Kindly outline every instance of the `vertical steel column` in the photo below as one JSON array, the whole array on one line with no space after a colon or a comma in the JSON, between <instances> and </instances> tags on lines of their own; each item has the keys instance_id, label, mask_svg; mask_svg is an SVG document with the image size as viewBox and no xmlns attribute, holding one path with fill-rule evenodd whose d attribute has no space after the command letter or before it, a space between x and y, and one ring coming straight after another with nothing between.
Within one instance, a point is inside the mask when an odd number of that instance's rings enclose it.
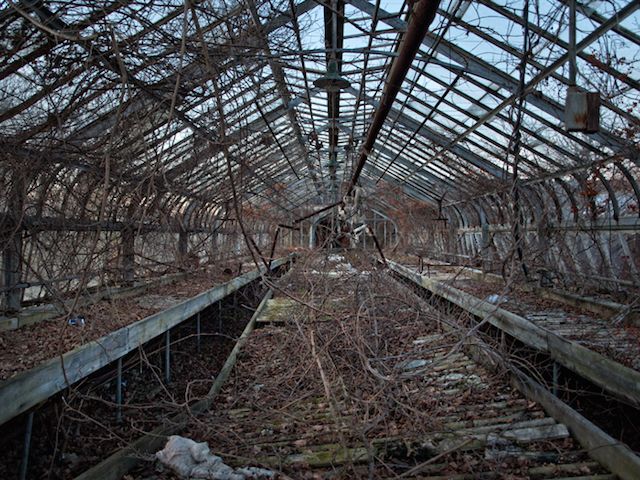
<instances>
[{"instance_id":1,"label":"vertical steel column","mask_svg":"<svg viewBox=\"0 0 640 480\"><path fill-rule=\"evenodd\" d=\"M386 248L388 246L387 233L387 225L388 221L387 222L386 218L383 225L384 245Z\"/></svg>"},{"instance_id":2,"label":"vertical steel column","mask_svg":"<svg viewBox=\"0 0 640 480\"><path fill-rule=\"evenodd\" d=\"M201 315L199 311L196 316L196 349L198 353L200 353L201 347Z\"/></svg>"},{"instance_id":3,"label":"vertical steel column","mask_svg":"<svg viewBox=\"0 0 640 480\"><path fill-rule=\"evenodd\" d=\"M373 231L375 236L377 237L378 235L377 224L378 226L377 219L377 215L375 211L373 213Z\"/></svg>"},{"instance_id":4,"label":"vertical steel column","mask_svg":"<svg viewBox=\"0 0 640 480\"><path fill-rule=\"evenodd\" d=\"M188 251L188 239L189 237L187 231L183 228L181 228L179 233L178 244L178 259L180 266L184 266L187 259Z\"/></svg>"},{"instance_id":5,"label":"vertical steel column","mask_svg":"<svg viewBox=\"0 0 640 480\"><path fill-rule=\"evenodd\" d=\"M24 289L14 287L20 283L23 269L22 260L22 254L23 244L22 240L23 224L23 217L26 194L26 180L24 176L24 172L15 167L7 174L12 189L7 193L6 204L7 215L0 244L3 248L2 255L4 275L4 286L8 288L5 294L5 308L9 311L20 311Z\"/></svg>"},{"instance_id":6,"label":"vertical steel column","mask_svg":"<svg viewBox=\"0 0 640 480\"><path fill-rule=\"evenodd\" d=\"M122 356L117 361L116 389L116 420L118 423L122 422Z\"/></svg>"},{"instance_id":7,"label":"vertical steel column","mask_svg":"<svg viewBox=\"0 0 640 480\"><path fill-rule=\"evenodd\" d=\"M164 361L165 381L169 385L171 377L170 352L170 330L166 330L165 335Z\"/></svg>"},{"instance_id":8,"label":"vertical steel column","mask_svg":"<svg viewBox=\"0 0 640 480\"><path fill-rule=\"evenodd\" d=\"M553 361L553 370L552 391L553 395L557 397L559 392L559 382L560 368L557 362Z\"/></svg>"},{"instance_id":9,"label":"vertical steel column","mask_svg":"<svg viewBox=\"0 0 640 480\"><path fill-rule=\"evenodd\" d=\"M11 312L20 311L23 293L23 289L15 286L20 283L21 279L22 265L22 231L18 230L13 233L12 237L7 240L3 252L4 283L7 288L5 295L5 305L7 310Z\"/></svg>"},{"instance_id":10,"label":"vertical steel column","mask_svg":"<svg viewBox=\"0 0 640 480\"><path fill-rule=\"evenodd\" d=\"M235 290L233 296L233 317L234 321L237 321L238 317L238 303L237 290Z\"/></svg>"},{"instance_id":11,"label":"vertical steel column","mask_svg":"<svg viewBox=\"0 0 640 480\"><path fill-rule=\"evenodd\" d=\"M26 480L27 475L31 441L33 422L34 412L30 411L28 414L27 419L24 438L23 451L23 455L20 468L19 479L22 480Z\"/></svg>"},{"instance_id":12,"label":"vertical steel column","mask_svg":"<svg viewBox=\"0 0 640 480\"><path fill-rule=\"evenodd\" d=\"M134 229L130 227L127 227L121 231L122 253L122 272L124 283L129 286L133 283L135 276L135 233Z\"/></svg>"}]
</instances>

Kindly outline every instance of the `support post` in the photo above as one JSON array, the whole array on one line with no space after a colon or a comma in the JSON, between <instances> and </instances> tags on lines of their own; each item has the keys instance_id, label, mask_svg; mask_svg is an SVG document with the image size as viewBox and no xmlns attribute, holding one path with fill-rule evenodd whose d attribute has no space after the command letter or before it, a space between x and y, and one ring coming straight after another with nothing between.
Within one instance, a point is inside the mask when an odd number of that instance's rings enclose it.
<instances>
[{"instance_id":1,"label":"support post","mask_svg":"<svg viewBox=\"0 0 640 480\"><path fill-rule=\"evenodd\" d=\"M198 353L200 353L201 347L201 315L199 311L196 315L196 349Z\"/></svg>"},{"instance_id":2,"label":"support post","mask_svg":"<svg viewBox=\"0 0 640 480\"><path fill-rule=\"evenodd\" d=\"M233 317L234 321L237 321L238 317L238 300L237 291L235 291L233 295Z\"/></svg>"},{"instance_id":3,"label":"support post","mask_svg":"<svg viewBox=\"0 0 640 480\"><path fill-rule=\"evenodd\" d=\"M132 285L135 278L135 232L133 228L127 227L121 232L122 250L122 274L125 285Z\"/></svg>"},{"instance_id":4,"label":"support post","mask_svg":"<svg viewBox=\"0 0 640 480\"><path fill-rule=\"evenodd\" d=\"M27 475L31 440L33 424L34 412L30 411L27 416L26 426L25 431L23 449L23 455L21 463L19 479L22 480L26 480Z\"/></svg>"},{"instance_id":5,"label":"support post","mask_svg":"<svg viewBox=\"0 0 640 480\"><path fill-rule=\"evenodd\" d=\"M387 233L387 226L388 220L387 222L386 218L383 224L383 229L384 243L384 247L386 247L388 246Z\"/></svg>"},{"instance_id":6,"label":"support post","mask_svg":"<svg viewBox=\"0 0 640 480\"><path fill-rule=\"evenodd\" d=\"M122 420L122 356L117 361L116 387L116 421L121 424Z\"/></svg>"},{"instance_id":7,"label":"support post","mask_svg":"<svg viewBox=\"0 0 640 480\"><path fill-rule=\"evenodd\" d=\"M484 213L482 213L481 216L482 221L481 228L481 252L482 267L481 265L482 270L486 272L491 270L490 259L490 238L489 225L486 220Z\"/></svg>"},{"instance_id":8,"label":"support post","mask_svg":"<svg viewBox=\"0 0 640 480\"><path fill-rule=\"evenodd\" d=\"M184 229L180 229L178 241L178 262L182 267L186 263L188 252L188 232Z\"/></svg>"},{"instance_id":9,"label":"support post","mask_svg":"<svg viewBox=\"0 0 640 480\"><path fill-rule=\"evenodd\" d=\"M569 86L576 86L576 73L577 73L576 56L576 0L570 0L569 5L569 45L568 49L569 65Z\"/></svg>"},{"instance_id":10,"label":"support post","mask_svg":"<svg viewBox=\"0 0 640 480\"><path fill-rule=\"evenodd\" d=\"M8 288L5 293L5 307L8 312L15 312L20 311L23 293L23 289L15 286L21 283L22 261L21 262L22 249L22 231L15 231L6 243L3 253L4 285Z\"/></svg>"},{"instance_id":11,"label":"support post","mask_svg":"<svg viewBox=\"0 0 640 480\"><path fill-rule=\"evenodd\" d=\"M169 384L171 379L170 352L170 330L165 331L165 337L164 360L164 364L165 380L166 384Z\"/></svg>"},{"instance_id":12,"label":"support post","mask_svg":"<svg viewBox=\"0 0 640 480\"><path fill-rule=\"evenodd\" d=\"M4 300L6 310L10 312L20 311L24 289L15 287L21 282L22 266L22 224L26 192L25 179L19 170L15 169L10 173L12 185L7 204L9 215L2 229L6 234L0 240L0 244L5 245L2 254L4 277L4 284L7 288Z\"/></svg>"},{"instance_id":13,"label":"support post","mask_svg":"<svg viewBox=\"0 0 640 480\"><path fill-rule=\"evenodd\" d=\"M552 392L554 396L558 397L559 389L559 380L560 368L558 363L554 361L553 364L553 373L552 388Z\"/></svg>"}]
</instances>

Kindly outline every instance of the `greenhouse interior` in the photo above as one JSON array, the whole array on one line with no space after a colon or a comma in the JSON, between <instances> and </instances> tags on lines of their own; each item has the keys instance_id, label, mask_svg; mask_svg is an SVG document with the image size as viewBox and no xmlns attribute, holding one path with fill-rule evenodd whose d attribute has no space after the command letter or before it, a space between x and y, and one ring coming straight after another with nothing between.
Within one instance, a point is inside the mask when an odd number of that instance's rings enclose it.
<instances>
[{"instance_id":1,"label":"greenhouse interior","mask_svg":"<svg viewBox=\"0 0 640 480\"><path fill-rule=\"evenodd\" d=\"M0 0L0 479L225 480L262 479L640 480L640 1L627 0Z\"/></svg>"}]
</instances>

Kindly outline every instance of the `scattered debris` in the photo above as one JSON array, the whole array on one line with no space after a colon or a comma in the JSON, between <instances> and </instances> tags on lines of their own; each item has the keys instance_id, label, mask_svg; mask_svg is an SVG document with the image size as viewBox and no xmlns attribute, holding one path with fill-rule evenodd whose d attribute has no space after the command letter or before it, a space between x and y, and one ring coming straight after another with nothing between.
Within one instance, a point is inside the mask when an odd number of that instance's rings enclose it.
<instances>
[{"instance_id":1,"label":"scattered debris","mask_svg":"<svg viewBox=\"0 0 640 480\"><path fill-rule=\"evenodd\" d=\"M86 318L85 317L81 315L77 315L68 319L67 323L71 326L84 326L86 322Z\"/></svg>"},{"instance_id":2,"label":"scattered debris","mask_svg":"<svg viewBox=\"0 0 640 480\"><path fill-rule=\"evenodd\" d=\"M254 467L244 467L235 469L225 464L221 457L212 454L206 442L198 443L188 438L172 435L163 449L156 453L156 459L163 465L169 468L181 478L186 480L190 479L215 480L235 480L275 478L275 473L270 470Z\"/></svg>"}]
</instances>

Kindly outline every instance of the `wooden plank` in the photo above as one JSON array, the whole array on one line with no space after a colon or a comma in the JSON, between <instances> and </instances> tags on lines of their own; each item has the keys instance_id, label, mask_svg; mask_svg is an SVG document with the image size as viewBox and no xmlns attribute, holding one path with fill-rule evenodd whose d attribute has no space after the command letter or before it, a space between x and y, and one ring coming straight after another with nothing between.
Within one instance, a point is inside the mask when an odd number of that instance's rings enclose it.
<instances>
[{"instance_id":1,"label":"wooden plank","mask_svg":"<svg viewBox=\"0 0 640 480\"><path fill-rule=\"evenodd\" d=\"M535 324L524 318L448 285L420 275L397 263L389 262L391 269L422 287L479 317L486 320L496 327L511 335L525 344L547 353L557 362L631 405L640 408L640 372L616 362L573 341L569 340Z\"/></svg>"},{"instance_id":2,"label":"wooden plank","mask_svg":"<svg viewBox=\"0 0 640 480\"><path fill-rule=\"evenodd\" d=\"M51 359L31 369L0 383L0 425L34 406L121 357L143 344L190 318L205 308L217 302L233 292L257 279L265 269L263 268L245 274L196 296L179 304L115 331L101 338L78 347L60 357ZM272 269L277 268L287 262L288 258L282 258L273 262Z\"/></svg>"},{"instance_id":3,"label":"wooden plank","mask_svg":"<svg viewBox=\"0 0 640 480\"><path fill-rule=\"evenodd\" d=\"M269 290L260 303L216 378L206 397L189 407L189 413L181 413L167 420L163 424L144 436L138 439L125 448L120 450L97 465L78 476L75 480L117 480L121 478L141 460L141 454L151 454L161 449L167 441L167 436L178 433L183 430L193 416L202 413L210 407L233 369L240 351L255 327L257 319L264 309L273 292ZM277 264L273 261L272 268Z\"/></svg>"}]
</instances>

